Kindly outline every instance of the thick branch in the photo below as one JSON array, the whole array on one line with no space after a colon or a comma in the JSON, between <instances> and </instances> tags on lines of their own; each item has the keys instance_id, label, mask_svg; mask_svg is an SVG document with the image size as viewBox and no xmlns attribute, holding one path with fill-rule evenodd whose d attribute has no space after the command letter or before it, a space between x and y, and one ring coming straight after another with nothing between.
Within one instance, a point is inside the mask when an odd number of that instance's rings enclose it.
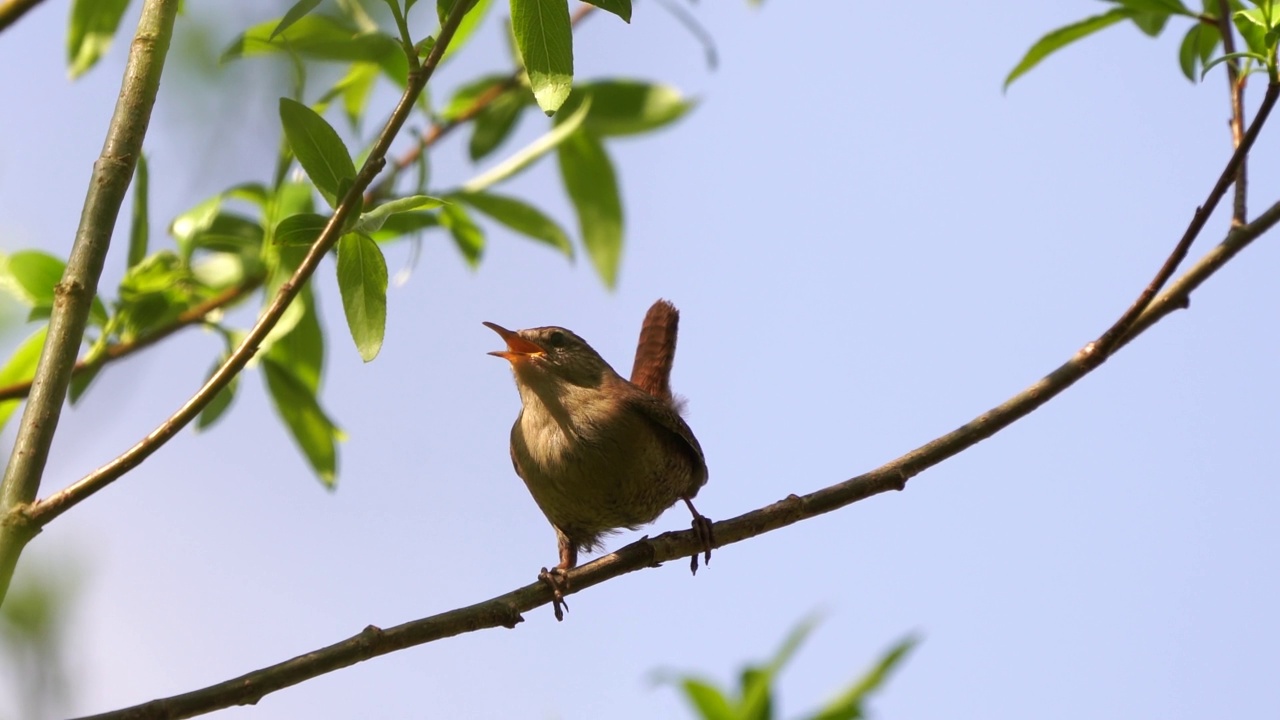
<instances>
[{"instance_id":1,"label":"thick branch","mask_svg":"<svg viewBox=\"0 0 1280 720\"><path fill-rule=\"evenodd\" d=\"M267 694L380 655L477 630L498 627L512 628L523 620L522 613L552 602L552 592L541 580L482 602L382 630L372 625L346 640L202 689L98 715L84 720L140 720L186 718L237 705L254 704ZM936 465L1004 429L1052 399L1099 366L1095 355L1106 334L1021 392L956 429L872 471L803 496L792 495L780 501L714 525L715 545L720 548L835 510L889 490L901 490L912 476ZM1252 241L1280 222L1279 202L1249 224L1235 229L1160 295L1145 302L1135 319L1127 320L1128 312L1107 333L1123 323L1127 330L1116 338L1108 351L1116 351L1174 310L1189 307L1189 295ZM702 541L690 530L640 540L568 572L569 595L620 576L694 554L702 549ZM1266 115L1261 113L1255 124L1259 126ZM1274 102L1274 88L1268 92Z\"/></svg>"},{"instance_id":2,"label":"thick branch","mask_svg":"<svg viewBox=\"0 0 1280 720\"><path fill-rule=\"evenodd\" d=\"M138 465L172 438L184 427L243 369L338 238L347 218L360 201L361 195L385 164L385 157L391 143L413 110L414 102L432 75L468 7L468 3L456 3L441 29L440 35L425 63L411 70L404 93L360 170L319 237L311 247L292 277L281 285L277 294L239 345L196 393L168 419L123 454L66 488L32 505L15 508L9 515L22 514L25 524L38 529Z\"/></svg>"},{"instance_id":3,"label":"thick branch","mask_svg":"<svg viewBox=\"0 0 1280 720\"><path fill-rule=\"evenodd\" d=\"M110 362L124 358L150 346L186 327L205 322L209 315L233 304L258 288L262 282L262 277L246 278L242 284L230 287L181 313L170 323L141 337L107 345L100 354L75 362L72 373L73 377L98 369ZM32 385L31 380L0 387L0 402L26 397Z\"/></svg>"},{"instance_id":4,"label":"thick branch","mask_svg":"<svg viewBox=\"0 0 1280 720\"><path fill-rule=\"evenodd\" d=\"M106 256L118 212L134 172L148 126L172 32L179 0L146 0L130 50L121 90L100 156L94 166L79 225L63 277L58 284L45 343L0 490L0 602L5 594L20 551L40 527L23 522L13 511L32 501L37 493Z\"/></svg>"}]
</instances>

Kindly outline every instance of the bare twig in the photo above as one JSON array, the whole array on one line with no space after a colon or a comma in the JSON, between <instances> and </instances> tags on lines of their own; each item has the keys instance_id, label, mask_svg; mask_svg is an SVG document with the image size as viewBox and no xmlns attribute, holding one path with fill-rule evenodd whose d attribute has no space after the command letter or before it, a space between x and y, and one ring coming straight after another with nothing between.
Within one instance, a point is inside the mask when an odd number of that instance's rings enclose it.
<instances>
[{"instance_id":1,"label":"bare twig","mask_svg":"<svg viewBox=\"0 0 1280 720\"><path fill-rule=\"evenodd\" d=\"M1241 74L1238 58L1232 57L1235 52L1234 31L1229 0L1218 0L1218 11L1217 26L1222 38L1224 53L1229 57L1226 63L1232 115L1230 122L1233 146L1238 149L1243 140L1244 130L1243 97L1247 76ZM1247 222L1247 163L1242 161L1235 176L1232 226L1239 226Z\"/></svg>"},{"instance_id":2,"label":"bare twig","mask_svg":"<svg viewBox=\"0 0 1280 720\"><path fill-rule=\"evenodd\" d=\"M1253 123L1237 147L1203 205L1197 208L1184 234L1156 275L1125 314L1096 341L1086 346L1083 350L1094 364L1100 364L1105 361L1120 339L1125 336L1159 291L1174 273L1224 194L1235 179L1280 93L1280 84L1273 83L1268 85L1264 98Z\"/></svg>"},{"instance_id":3,"label":"bare twig","mask_svg":"<svg viewBox=\"0 0 1280 720\"><path fill-rule=\"evenodd\" d=\"M270 693L380 655L477 630L499 627L513 628L523 620L522 613L552 602L552 590L541 580L476 604L384 629L371 626L348 639L202 689L98 715L83 720L138 720L187 718L235 705L253 704ZM956 429L872 471L803 496L791 495L777 502L714 525L715 547L733 544L826 513L890 490L902 490L912 477L999 432L1052 399L1099 366L1088 346L1068 361L1021 392ZM1126 321L1129 311L1111 328L1126 327L1110 348L1112 353L1176 309L1188 307L1190 294L1251 242L1280 222L1280 202L1249 224L1231 230L1227 237L1157 297L1144 302L1136 318ZM569 572L569 593L576 593L619 576L688 556L702 549L702 541L693 531L680 531L642 539ZM1265 120L1266 114L1261 112L1251 133ZM1277 86L1267 90L1273 104ZM1193 219L1196 234L1204 224Z\"/></svg>"},{"instance_id":4,"label":"bare twig","mask_svg":"<svg viewBox=\"0 0 1280 720\"><path fill-rule=\"evenodd\" d=\"M0 31L3 31L16 22L30 10L43 1L41 0L6 0L0 3Z\"/></svg>"},{"instance_id":5,"label":"bare twig","mask_svg":"<svg viewBox=\"0 0 1280 720\"><path fill-rule=\"evenodd\" d=\"M168 324L141 337L107 345L100 354L76 362L72 372L73 377L98 369L109 363L129 356L152 345L186 327L205 322L209 315L233 304L262 285L262 277L253 277L238 285L230 287L181 313ZM0 401L17 399L27 396L32 384L31 380L0 387Z\"/></svg>"},{"instance_id":6,"label":"bare twig","mask_svg":"<svg viewBox=\"0 0 1280 720\"><path fill-rule=\"evenodd\" d=\"M148 126L171 36L179 0L146 0L131 47L120 92L99 159L95 163L76 235L64 274L55 289L55 297L46 340L0 490L0 602L4 597L22 547L39 531L39 526L22 521L19 511L36 497L63 405L120 206L132 178Z\"/></svg>"},{"instance_id":7,"label":"bare twig","mask_svg":"<svg viewBox=\"0 0 1280 720\"><path fill-rule=\"evenodd\" d=\"M412 111L414 102L432 75L466 11L468 3L455 3L443 25L436 43L424 63L410 71L404 93L363 165L323 230L291 278L282 283L276 295L238 346L195 394L171 416L126 452L64 489L36 503L15 508L4 520L31 527L33 532L135 467L166 443L184 427L243 369L338 238L348 216L359 203L362 194L385 164L385 157L391 143ZM15 514L21 517L20 522L12 519Z\"/></svg>"}]
</instances>

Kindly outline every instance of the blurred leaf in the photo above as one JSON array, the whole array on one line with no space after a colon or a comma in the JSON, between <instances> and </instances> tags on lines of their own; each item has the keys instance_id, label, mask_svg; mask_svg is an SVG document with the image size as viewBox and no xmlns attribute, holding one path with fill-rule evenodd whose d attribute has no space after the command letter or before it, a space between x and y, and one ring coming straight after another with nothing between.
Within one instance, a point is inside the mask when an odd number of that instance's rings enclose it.
<instances>
[{"instance_id":1,"label":"blurred leaf","mask_svg":"<svg viewBox=\"0 0 1280 720\"><path fill-rule=\"evenodd\" d=\"M511 28L536 101L545 114L551 115L561 106L570 93L573 73L572 41L571 24L566 0L511 0Z\"/></svg>"},{"instance_id":2,"label":"blurred leaf","mask_svg":"<svg viewBox=\"0 0 1280 720\"><path fill-rule=\"evenodd\" d=\"M372 239L356 233L349 233L341 237L338 243L337 278L348 326L358 351L365 362L373 360L379 352L384 338L386 318L386 293L388 281L387 265L381 251Z\"/></svg>"},{"instance_id":3,"label":"blurred leaf","mask_svg":"<svg viewBox=\"0 0 1280 720\"><path fill-rule=\"evenodd\" d=\"M3 367L0 367L0 388L18 383L32 381L41 354L48 329L47 325L40 328L18 346ZM2 429L22 401L20 398L0 401L0 429Z\"/></svg>"},{"instance_id":4,"label":"blurred leaf","mask_svg":"<svg viewBox=\"0 0 1280 720\"><path fill-rule=\"evenodd\" d=\"M235 375L228 384L223 387L198 415L195 424L196 431L202 431L210 427L218 421L230 407L234 399L239 380L239 375ZM224 353L219 359L215 361L206 377L206 382L227 359L228 355Z\"/></svg>"},{"instance_id":5,"label":"blurred leaf","mask_svg":"<svg viewBox=\"0 0 1280 720\"><path fill-rule=\"evenodd\" d=\"M389 56L403 55L398 40L386 34L364 32L344 20L320 14L308 14L272 36L281 20L271 20L251 27L234 40L223 53L222 61L267 54L293 52L303 57L320 60L351 62L362 61L373 62L385 67Z\"/></svg>"},{"instance_id":6,"label":"blurred leaf","mask_svg":"<svg viewBox=\"0 0 1280 720\"><path fill-rule=\"evenodd\" d=\"M489 74L464 84L455 90L449 100L440 111L441 118L450 121L455 121L462 117L464 113L471 108L480 97L509 81L510 77L504 74Z\"/></svg>"},{"instance_id":7,"label":"blurred leaf","mask_svg":"<svg viewBox=\"0 0 1280 720\"><path fill-rule=\"evenodd\" d=\"M1198 80L1197 65L1203 65L1211 56L1221 39L1220 33L1217 27L1201 23L1194 23L1184 37L1179 50L1179 64L1185 76L1194 83Z\"/></svg>"},{"instance_id":8,"label":"blurred leaf","mask_svg":"<svg viewBox=\"0 0 1280 720\"><path fill-rule=\"evenodd\" d=\"M497 183L510 178L519 173L545 154L558 146L573 134L581 126L589 112L592 104L588 99L583 101L575 111L551 130L494 167L469 181L462 186L463 192L475 192L483 190Z\"/></svg>"},{"instance_id":9,"label":"blurred leaf","mask_svg":"<svg viewBox=\"0 0 1280 720\"><path fill-rule=\"evenodd\" d=\"M313 292L308 285L291 304L288 312L295 316L287 326L288 330L273 338L269 334L270 344L265 343L265 355L286 368L314 394L318 392L322 380L325 349L323 331L320 325ZM284 324L283 320L277 327Z\"/></svg>"},{"instance_id":10,"label":"blurred leaf","mask_svg":"<svg viewBox=\"0 0 1280 720\"><path fill-rule=\"evenodd\" d=\"M174 239L179 248L181 255L184 259L189 259L195 247L197 237L209 228L220 211L222 202L222 195L216 195L199 203L174 219L169 228L169 233Z\"/></svg>"},{"instance_id":11,"label":"blurred leaf","mask_svg":"<svg viewBox=\"0 0 1280 720\"><path fill-rule=\"evenodd\" d=\"M1171 14L1164 12L1138 12L1133 15L1132 20L1135 25L1145 34L1151 37L1156 37L1162 32Z\"/></svg>"},{"instance_id":12,"label":"blurred leaf","mask_svg":"<svg viewBox=\"0 0 1280 720\"><path fill-rule=\"evenodd\" d=\"M772 660L765 667L749 667L743 671L741 703L739 710L740 717L753 719L770 717L772 705L772 686L776 677L791 659L800 646L820 620L817 615L811 615L800 622L789 634Z\"/></svg>"},{"instance_id":13,"label":"blurred leaf","mask_svg":"<svg viewBox=\"0 0 1280 720\"><path fill-rule=\"evenodd\" d=\"M616 15L626 22L630 24L632 13L632 7L631 0L582 0L601 9Z\"/></svg>"},{"instance_id":14,"label":"blurred leaf","mask_svg":"<svg viewBox=\"0 0 1280 720\"><path fill-rule=\"evenodd\" d=\"M1139 13L1164 14L1164 15L1175 14L1195 17L1195 15L1178 0L1107 0L1110 2L1117 3Z\"/></svg>"},{"instance_id":15,"label":"blurred leaf","mask_svg":"<svg viewBox=\"0 0 1280 720\"><path fill-rule=\"evenodd\" d=\"M320 5L321 0L298 0L285 14L280 20L270 34L268 39L272 40L278 35Z\"/></svg>"},{"instance_id":16,"label":"blurred leaf","mask_svg":"<svg viewBox=\"0 0 1280 720\"><path fill-rule=\"evenodd\" d=\"M1234 13L1233 18L1234 24L1246 42L1250 52L1264 57L1267 52L1267 42L1266 37L1268 28L1262 8L1258 7Z\"/></svg>"},{"instance_id":17,"label":"blurred leaf","mask_svg":"<svg viewBox=\"0 0 1280 720\"><path fill-rule=\"evenodd\" d=\"M524 92L507 92L496 98L477 114L472 124L472 132L468 146L468 153L471 161L479 161L493 152L512 134L527 105Z\"/></svg>"},{"instance_id":18,"label":"blurred leaf","mask_svg":"<svg viewBox=\"0 0 1280 720\"><path fill-rule=\"evenodd\" d=\"M736 720L739 716L734 710L729 700L719 689L708 683L699 679L691 677L681 678L680 686L695 710L703 720Z\"/></svg>"},{"instance_id":19,"label":"blurred leaf","mask_svg":"<svg viewBox=\"0 0 1280 720\"><path fill-rule=\"evenodd\" d=\"M102 369L101 364L84 371L73 374L69 385L68 394L68 400L74 406L86 392L93 382L99 375Z\"/></svg>"},{"instance_id":20,"label":"blurred leaf","mask_svg":"<svg viewBox=\"0 0 1280 720\"><path fill-rule=\"evenodd\" d=\"M178 315L193 305L199 298L188 267L182 263L176 254L166 250L155 253L127 271L119 286L118 312L122 338L128 340L143 336L174 321Z\"/></svg>"},{"instance_id":21,"label":"blurred leaf","mask_svg":"<svg viewBox=\"0 0 1280 720\"><path fill-rule=\"evenodd\" d=\"M442 206L445 202L436 198L424 195L416 195L393 200L385 203L362 215L352 228L354 232L367 234L375 232L381 228L388 218L394 215L417 211L432 209Z\"/></svg>"},{"instance_id":22,"label":"blurred leaf","mask_svg":"<svg viewBox=\"0 0 1280 720\"><path fill-rule=\"evenodd\" d=\"M132 267L142 260L146 256L149 239L148 194L148 167L145 154L139 156L138 162L135 169L135 178L133 186L133 210L127 259L127 266Z\"/></svg>"},{"instance_id":23,"label":"blurred leaf","mask_svg":"<svg viewBox=\"0 0 1280 720\"><path fill-rule=\"evenodd\" d=\"M259 222L231 212L218 211L204 227L188 236L185 248L187 255L183 260L189 262L191 254L198 250L205 250L217 252L228 252L255 255L259 252L264 238L264 231Z\"/></svg>"},{"instance_id":24,"label":"blurred leaf","mask_svg":"<svg viewBox=\"0 0 1280 720\"><path fill-rule=\"evenodd\" d=\"M94 66L109 47L128 4L128 0L73 0L69 21L67 44L68 71L71 78L75 79Z\"/></svg>"},{"instance_id":25,"label":"blurred leaf","mask_svg":"<svg viewBox=\"0 0 1280 720\"><path fill-rule=\"evenodd\" d=\"M683 97L679 90L671 86L628 80L613 80L583 84L578 88L591 98L591 111L585 121L585 127L598 136L620 136L650 132L676 121L694 107L696 103Z\"/></svg>"},{"instance_id":26,"label":"blurred leaf","mask_svg":"<svg viewBox=\"0 0 1280 720\"><path fill-rule=\"evenodd\" d=\"M280 114L286 137L297 159L321 193L332 207L336 207L340 199L338 195L341 181L354 179L356 171L346 146L333 128L318 114L307 106L287 98L280 98Z\"/></svg>"},{"instance_id":27,"label":"blurred leaf","mask_svg":"<svg viewBox=\"0 0 1280 720\"><path fill-rule=\"evenodd\" d=\"M448 229L458 248L462 253L468 264L473 268L477 267L484 251L485 239L483 232L474 222L469 215L460 205L450 204L443 206L439 215L440 222Z\"/></svg>"},{"instance_id":28,"label":"blurred leaf","mask_svg":"<svg viewBox=\"0 0 1280 720\"><path fill-rule=\"evenodd\" d=\"M1045 35L1033 45L1006 78L1004 84L1006 90L1016 79L1033 68L1049 55L1072 43L1132 16L1133 12L1129 8L1121 7L1059 28Z\"/></svg>"},{"instance_id":29,"label":"blurred leaf","mask_svg":"<svg viewBox=\"0 0 1280 720\"><path fill-rule=\"evenodd\" d=\"M908 653L918 642L918 637L908 636L897 643L867 672L814 716L811 720L854 720L864 716L863 703L886 682L890 673L898 666Z\"/></svg>"},{"instance_id":30,"label":"blurred leaf","mask_svg":"<svg viewBox=\"0 0 1280 720\"><path fill-rule=\"evenodd\" d=\"M441 64L449 59L466 45L485 18L492 4L492 0L467 0L471 5L466 12L441 60ZM448 10L452 8L453 0L438 0L438 15L442 26Z\"/></svg>"},{"instance_id":31,"label":"blurred leaf","mask_svg":"<svg viewBox=\"0 0 1280 720\"><path fill-rule=\"evenodd\" d=\"M479 211L511 229L556 248L570 258L574 257L573 248L566 233L556 222L536 208L512 197L480 192L474 193L458 193L455 197Z\"/></svg>"},{"instance_id":32,"label":"blurred leaf","mask_svg":"<svg viewBox=\"0 0 1280 720\"><path fill-rule=\"evenodd\" d=\"M30 318L46 318L50 315L56 295L55 290L65 271L65 262L49 253L36 250L21 250L6 256L0 254L0 287L8 291L15 299L31 308ZM108 318L105 306L96 295L91 302L89 323L100 328L106 324Z\"/></svg>"},{"instance_id":33,"label":"blurred leaf","mask_svg":"<svg viewBox=\"0 0 1280 720\"><path fill-rule=\"evenodd\" d=\"M332 490L336 483L337 441L342 438L342 433L325 414L313 392L285 366L267 356L261 361L268 389L276 410L296 443L323 484Z\"/></svg>"},{"instance_id":34,"label":"blurred leaf","mask_svg":"<svg viewBox=\"0 0 1280 720\"><path fill-rule=\"evenodd\" d=\"M377 65L365 62L358 62L351 65L346 75L336 84L334 89L340 93L343 99L343 108L348 120L352 127L358 127L377 79L379 69Z\"/></svg>"},{"instance_id":35,"label":"blurred leaf","mask_svg":"<svg viewBox=\"0 0 1280 720\"><path fill-rule=\"evenodd\" d=\"M295 246L310 246L317 240L328 223L329 217L310 213L300 213L284 218L276 227L274 234L274 241L279 244Z\"/></svg>"},{"instance_id":36,"label":"blurred leaf","mask_svg":"<svg viewBox=\"0 0 1280 720\"><path fill-rule=\"evenodd\" d=\"M584 246L596 270L607 287L615 288L623 241L623 219L621 202L616 179L612 164L599 140L586 131L578 131L560 144L557 150L562 179L577 214Z\"/></svg>"}]
</instances>

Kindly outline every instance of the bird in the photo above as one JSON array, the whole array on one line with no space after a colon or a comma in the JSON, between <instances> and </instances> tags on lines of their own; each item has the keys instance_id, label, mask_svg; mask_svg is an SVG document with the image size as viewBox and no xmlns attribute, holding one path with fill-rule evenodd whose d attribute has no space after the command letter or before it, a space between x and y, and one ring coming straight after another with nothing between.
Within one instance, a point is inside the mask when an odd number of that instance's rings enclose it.
<instances>
[{"instance_id":1,"label":"bird","mask_svg":"<svg viewBox=\"0 0 1280 720\"><path fill-rule=\"evenodd\" d=\"M543 567L538 577L552 588L556 619L562 621L568 571L576 566L579 552L602 550L605 536L623 528L635 529L652 522L664 511L682 499L694 516L692 525L708 563L714 540L711 521L694 509L692 501L709 476L701 445L680 414L681 402L671 392L669 378L674 356L679 314L672 303L660 299L650 309L643 324L630 381L622 377L586 341L565 327L549 326L513 331L491 322L482 323L500 336L507 348L489 354L509 360L523 406L510 432L510 454L516 472L556 532L560 562L550 570ZM691 559L691 569L697 573L697 553Z\"/></svg>"}]
</instances>

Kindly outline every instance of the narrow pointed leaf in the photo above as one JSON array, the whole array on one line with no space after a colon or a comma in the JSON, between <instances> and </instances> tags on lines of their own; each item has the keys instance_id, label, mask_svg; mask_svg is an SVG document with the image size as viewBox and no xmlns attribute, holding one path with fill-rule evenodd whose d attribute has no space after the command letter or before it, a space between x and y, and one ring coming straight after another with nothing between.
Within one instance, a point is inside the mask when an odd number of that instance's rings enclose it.
<instances>
[{"instance_id":1,"label":"narrow pointed leaf","mask_svg":"<svg viewBox=\"0 0 1280 720\"><path fill-rule=\"evenodd\" d=\"M333 128L317 113L309 107L288 98L280 98L279 108L282 124L291 148L303 168L330 205L336 208L341 181L354 179L356 171L346 146Z\"/></svg>"},{"instance_id":2,"label":"narrow pointed leaf","mask_svg":"<svg viewBox=\"0 0 1280 720\"><path fill-rule=\"evenodd\" d=\"M551 115L564 103L570 93L573 73L572 34L567 0L510 0L512 30L537 103L546 114Z\"/></svg>"},{"instance_id":3,"label":"narrow pointed leaf","mask_svg":"<svg viewBox=\"0 0 1280 720\"><path fill-rule=\"evenodd\" d=\"M684 97L679 90L671 86L628 80L612 80L583 84L579 89L592 98L591 111L585 122L585 127L597 136L619 136L650 132L676 121L692 109L697 103Z\"/></svg>"},{"instance_id":4,"label":"narrow pointed leaf","mask_svg":"<svg viewBox=\"0 0 1280 720\"><path fill-rule=\"evenodd\" d=\"M74 0L71 10L67 41L68 71L71 78L77 78L96 64L109 47L130 0Z\"/></svg>"},{"instance_id":5,"label":"narrow pointed leaf","mask_svg":"<svg viewBox=\"0 0 1280 720\"><path fill-rule=\"evenodd\" d=\"M487 15L492 5L492 0L470 0L471 6L466 12L441 60L442 63L448 60L465 46L472 37ZM453 0L440 0L438 7L442 24L446 5L452 7Z\"/></svg>"},{"instance_id":6,"label":"narrow pointed leaf","mask_svg":"<svg viewBox=\"0 0 1280 720\"><path fill-rule=\"evenodd\" d=\"M274 240L277 244L292 246L309 246L316 241L328 223L329 217L311 213L300 213L283 219L276 227L274 233Z\"/></svg>"},{"instance_id":7,"label":"narrow pointed leaf","mask_svg":"<svg viewBox=\"0 0 1280 720\"><path fill-rule=\"evenodd\" d=\"M1134 11L1124 7L1119 7L1102 14L1090 17L1057 29L1045 35L1032 46L1005 79L1004 86L1005 90L1018 78L1036 66L1049 55L1074 42L1115 24L1132 16Z\"/></svg>"},{"instance_id":8,"label":"narrow pointed leaf","mask_svg":"<svg viewBox=\"0 0 1280 720\"><path fill-rule=\"evenodd\" d=\"M460 205L450 204L442 207L439 217L441 223L448 229L453 240L469 265L473 268L477 267L483 254L485 243L485 237L480 227L475 224L468 214Z\"/></svg>"},{"instance_id":9,"label":"narrow pointed leaf","mask_svg":"<svg viewBox=\"0 0 1280 720\"><path fill-rule=\"evenodd\" d=\"M445 203L440 199L424 195L414 195L387 202L360 216L359 220L352 227L353 232L368 234L374 233L381 229L386 220L394 215L438 208Z\"/></svg>"},{"instance_id":10,"label":"narrow pointed leaf","mask_svg":"<svg viewBox=\"0 0 1280 720\"><path fill-rule=\"evenodd\" d=\"M557 149L560 169L565 188L577 213L583 244L596 270L607 287L615 288L623 241L623 215L617 182L611 161L599 140L586 131L579 131L568 137Z\"/></svg>"},{"instance_id":11,"label":"narrow pointed leaf","mask_svg":"<svg viewBox=\"0 0 1280 720\"><path fill-rule=\"evenodd\" d=\"M879 659L875 665L812 718L812 720L853 720L863 717L863 704L872 694L883 686L892 672L905 658L910 651L918 642L918 637L908 636L897 643Z\"/></svg>"},{"instance_id":12,"label":"narrow pointed leaf","mask_svg":"<svg viewBox=\"0 0 1280 720\"><path fill-rule=\"evenodd\" d=\"M455 197L473 208L511 229L556 248L570 258L574 255L572 245L565 231L551 218L532 206L511 197L481 192L475 193L459 193Z\"/></svg>"},{"instance_id":13,"label":"narrow pointed leaf","mask_svg":"<svg viewBox=\"0 0 1280 720\"><path fill-rule=\"evenodd\" d=\"M278 35L319 6L321 0L298 0L285 14L269 35L268 39L273 40Z\"/></svg>"},{"instance_id":14,"label":"narrow pointed leaf","mask_svg":"<svg viewBox=\"0 0 1280 720\"><path fill-rule=\"evenodd\" d=\"M376 243L368 237L350 232L338 241L337 277L348 326L358 351L365 362L373 360L380 350L384 338L386 318L386 295L388 275L385 259Z\"/></svg>"},{"instance_id":15,"label":"narrow pointed leaf","mask_svg":"<svg viewBox=\"0 0 1280 720\"><path fill-rule=\"evenodd\" d=\"M337 442L341 437L341 433L321 408L314 392L284 366L268 357L262 359L262 367L269 393L279 416L318 477L326 487L333 488L336 482Z\"/></svg>"}]
</instances>

